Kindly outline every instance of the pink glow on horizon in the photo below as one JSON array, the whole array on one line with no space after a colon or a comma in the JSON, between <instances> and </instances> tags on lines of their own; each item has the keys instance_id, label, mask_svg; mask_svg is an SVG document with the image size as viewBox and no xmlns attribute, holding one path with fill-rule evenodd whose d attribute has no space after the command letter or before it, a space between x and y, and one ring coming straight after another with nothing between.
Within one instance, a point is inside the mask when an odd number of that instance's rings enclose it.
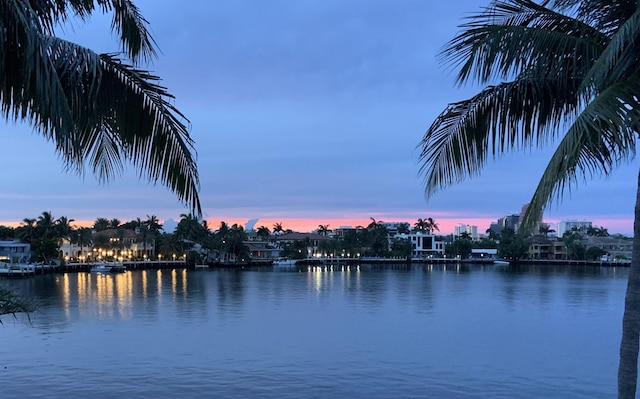
<instances>
[{"instance_id":1,"label":"pink glow on horizon","mask_svg":"<svg viewBox=\"0 0 640 399\"><path fill-rule=\"evenodd\" d=\"M274 224L281 223L284 230L290 229L299 232L311 232L317 230L319 225L329 225L329 229L334 230L341 227L367 227L371 222L371 218L347 218L305 219L286 218L274 219L266 218L258 220L254 227L256 229L261 226L267 226L272 232ZM455 227L462 224L477 226L479 234L484 234L489 227L497 219L487 218L462 218L444 214L434 219L440 229L434 233L444 235L451 234L455 231ZM633 232L633 220L628 218L599 218L592 219L593 226L607 228L610 234L618 233L631 236ZM236 224L245 227L248 222L247 218L214 219L208 218L207 223L209 228L213 231L217 230L222 220L230 226ZM557 229L560 220L592 220L582 217L544 219L544 222L550 224L553 229ZM386 222L408 222L412 228L418 219L410 219L387 217L377 219ZM92 227L95 220L74 220L71 224L75 227ZM9 222L0 222L0 225L15 227L21 226L22 222L7 221ZM161 219L159 223L163 224L166 221ZM122 219L122 223L128 222Z\"/></svg>"},{"instance_id":2,"label":"pink glow on horizon","mask_svg":"<svg viewBox=\"0 0 640 399\"><path fill-rule=\"evenodd\" d=\"M353 219L349 218L339 219L290 219L283 218L279 219L259 219L253 228L256 229L261 226L268 227L272 232L273 226L277 223L281 223L284 230L290 229L299 232L311 232L317 230L320 225L329 225L329 229L334 230L341 227L350 227L354 228L358 226L366 227L371 223L371 219ZM439 228L438 234L450 234L454 232L454 227L463 223L461 219L434 219ZM478 218L465 219L465 224L473 225L477 225L479 233L484 234L490 223L496 220ZM218 229L222 220L214 219L208 219L207 222L210 229L214 230ZM407 222L412 228L417 220L407 220L399 219L382 219L383 222ZM223 220L229 225L236 223L244 227L248 219L234 220Z\"/></svg>"}]
</instances>

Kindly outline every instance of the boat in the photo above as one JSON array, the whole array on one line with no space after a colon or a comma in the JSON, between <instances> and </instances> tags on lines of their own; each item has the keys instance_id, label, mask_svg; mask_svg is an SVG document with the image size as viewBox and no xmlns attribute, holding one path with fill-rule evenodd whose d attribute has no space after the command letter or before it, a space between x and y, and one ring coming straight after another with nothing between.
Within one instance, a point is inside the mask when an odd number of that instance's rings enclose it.
<instances>
[{"instance_id":1,"label":"boat","mask_svg":"<svg viewBox=\"0 0 640 399\"><path fill-rule=\"evenodd\" d=\"M0 262L0 276L11 277L22 277L26 276L35 275L35 266L32 264L28 264L18 263L20 264L12 263Z\"/></svg>"},{"instance_id":2,"label":"boat","mask_svg":"<svg viewBox=\"0 0 640 399\"><path fill-rule=\"evenodd\" d=\"M97 273L122 273L126 271L126 267L124 266L122 262L101 262L91 267L90 272Z\"/></svg>"},{"instance_id":3,"label":"boat","mask_svg":"<svg viewBox=\"0 0 640 399\"><path fill-rule=\"evenodd\" d=\"M284 259L278 259L273 262L273 265L282 267L285 266L295 266L298 260L292 259L282 258Z\"/></svg>"}]
</instances>

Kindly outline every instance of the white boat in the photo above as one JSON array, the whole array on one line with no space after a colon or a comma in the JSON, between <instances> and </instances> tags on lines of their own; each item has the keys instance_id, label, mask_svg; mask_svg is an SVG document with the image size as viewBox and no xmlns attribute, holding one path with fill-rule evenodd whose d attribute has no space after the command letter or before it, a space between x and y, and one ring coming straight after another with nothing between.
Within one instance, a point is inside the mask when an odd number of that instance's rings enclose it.
<instances>
[{"instance_id":1,"label":"white boat","mask_svg":"<svg viewBox=\"0 0 640 399\"><path fill-rule=\"evenodd\" d=\"M274 267L275 266L295 266L297 261L298 260L292 259L278 259L273 262Z\"/></svg>"},{"instance_id":2,"label":"white boat","mask_svg":"<svg viewBox=\"0 0 640 399\"><path fill-rule=\"evenodd\" d=\"M20 264L12 263L0 262L0 275L9 276L22 276L31 275L35 274L35 266L32 264L26 264L18 263Z\"/></svg>"},{"instance_id":3,"label":"white boat","mask_svg":"<svg viewBox=\"0 0 640 399\"><path fill-rule=\"evenodd\" d=\"M121 273L126 271L126 269L122 262L101 262L91 267L90 272L101 273Z\"/></svg>"}]
</instances>

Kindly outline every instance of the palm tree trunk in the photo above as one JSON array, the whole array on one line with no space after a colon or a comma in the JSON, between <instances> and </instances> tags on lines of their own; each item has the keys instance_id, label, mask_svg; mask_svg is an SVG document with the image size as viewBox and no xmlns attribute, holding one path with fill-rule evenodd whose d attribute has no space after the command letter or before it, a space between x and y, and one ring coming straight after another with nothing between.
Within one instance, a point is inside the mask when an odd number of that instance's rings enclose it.
<instances>
[{"instance_id":1,"label":"palm tree trunk","mask_svg":"<svg viewBox=\"0 0 640 399\"><path fill-rule=\"evenodd\" d=\"M618 395L619 399L634 399L636 394L640 323L640 172L638 178L638 189L636 198L634 218L634 237L631 263L625 300L625 305L622 329L622 337L620 349L620 358L618 374Z\"/></svg>"}]
</instances>

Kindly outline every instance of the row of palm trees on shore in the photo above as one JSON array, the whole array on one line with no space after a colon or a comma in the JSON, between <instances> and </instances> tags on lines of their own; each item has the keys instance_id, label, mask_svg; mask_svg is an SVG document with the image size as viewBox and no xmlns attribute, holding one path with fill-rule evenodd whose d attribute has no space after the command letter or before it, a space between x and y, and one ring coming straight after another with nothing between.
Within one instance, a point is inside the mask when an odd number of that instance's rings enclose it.
<instances>
[{"instance_id":1,"label":"row of palm trees on shore","mask_svg":"<svg viewBox=\"0 0 640 399\"><path fill-rule=\"evenodd\" d=\"M235 259L246 259L250 256L245 244L249 237L241 225L235 224L230 225L223 221L215 231L210 228L206 220L201 220L191 213L182 214L174 232L170 233L162 231L162 224L155 215L147 215L147 219L138 218L125 222L115 218L98 217L91 227L78 227L73 225L74 219L64 216L56 218L50 211L45 211L35 218L24 218L18 227L0 226L0 239L16 239L31 244L32 251L40 262L60 257L60 247L64 241L78 246L80 255L85 253L85 249L91 248L99 253L106 251L121 253L131 249L132 240L125 239L127 230L135 232L138 251L134 257L182 254L189 252L197 245L202 252L215 253L217 257L223 256ZM359 226L354 229L362 233L353 237L346 236L350 244L341 250L355 253L369 247L377 248L376 255L382 255L387 248L386 242L387 230L382 221L371 218L371 222L367 227ZM401 223L398 227L398 233L408 233L418 231L431 232L438 229L438 224L431 218L419 218L412 229L409 223ZM286 229L281 222L273 224L272 230L265 226L257 227L256 236L265 241L272 240L275 236L294 232L290 229ZM332 231L329 224L319 224L317 234L327 235Z\"/></svg>"},{"instance_id":2,"label":"row of palm trees on shore","mask_svg":"<svg viewBox=\"0 0 640 399\"><path fill-rule=\"evenodd\" d=\"M429 234L439 230L439 226L433 218L424 218L426 219L419 218L412 229L410 223L406 222L399 223L397 227L397 232L401 234L408 234L412 232L425 232ZM371 223L366 227L369 229L374 229L379 228L384 225L384 222L371 217ZM318 234L325 235L325 236L332 232L328 224L324 225L320 224L317 229ZM356 229L362 229L365 227L357 226Z\"/></svg>"},{"instance_id":3,"label":"row of palm trees on shore","mask_svg":"<svg viewBox=\"0 0 640 399\"><path fill-rule=\"evenodd\" d=\"M124 241L125 231L130 230L134 231L137 236L135 240L143 245L143 252L147 253L146 246L161 236L162 225L155 215L147 215L147 219L143 220L139 218L123 223L118 219L97 218L91 227L78 227L71 224L76 220L63 216L56 219L50 211L45 211L35 218L24 218L18 227L13 228L9 226L0 226L0 239L4 240L11 239L16 239L31 245L31 249L38 261L46 261L60 257L60 247L65 240L80 247L80 253L84 253L84 248L90 248L106 250L116 249L121 251L131 246ZM111 231L112 236L100 233L100 232Z\"/></svg>"}]
</instances>

